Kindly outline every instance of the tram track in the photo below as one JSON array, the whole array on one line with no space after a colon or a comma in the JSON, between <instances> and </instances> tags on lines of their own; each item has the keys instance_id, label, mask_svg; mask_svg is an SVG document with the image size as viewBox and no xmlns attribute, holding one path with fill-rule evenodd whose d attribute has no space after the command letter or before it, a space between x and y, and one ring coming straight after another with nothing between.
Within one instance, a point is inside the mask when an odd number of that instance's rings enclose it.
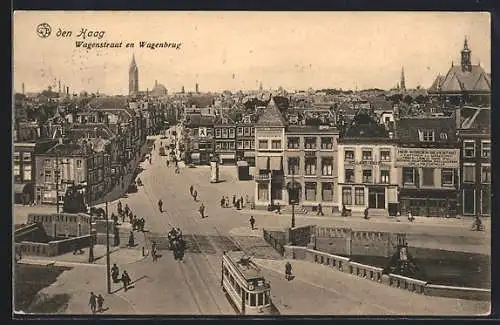
<instances>
[{"instance_id":1,"label":"tram track","mask_svg":"<svg viewBox=\"0 0 500 325\"><path fill-rule=\"evenodd\" d=\"M195 271L196 277L206 289L206 291L210 297L210 299L218 312L222 314L222 307L217 303L217 299L215 298L209 285L204 278L198 266L192 257L188 253L190 264L194 265L193 270ZM200 313L205 314L212 314L209 312L204 312L202 305L198 296L196 293L196 289L186 275L189 272L185 266L181 263L179 263L183 279L191 294ZM166 232L169 231L162 217L166 214L170 220L177 222L178 215L183 213L175 207L169 207L169 209L163 212L161 216L159 216L159 220ZM207 256L203 252L201 245L194 235L192 237L194 242L198 247L208 266L212 270L211 274L217 273L213 269ZM145 190L146 196L153 206L155 205L151 195L148 190ZM155 180L151 185L156 184L162 186L163 184L159 183L156 177ZM192 224L193 220L189 218L185 219L190 219L188 223ZM154 212L158 215L158 212Z\"/></svg>"}]
</instances>

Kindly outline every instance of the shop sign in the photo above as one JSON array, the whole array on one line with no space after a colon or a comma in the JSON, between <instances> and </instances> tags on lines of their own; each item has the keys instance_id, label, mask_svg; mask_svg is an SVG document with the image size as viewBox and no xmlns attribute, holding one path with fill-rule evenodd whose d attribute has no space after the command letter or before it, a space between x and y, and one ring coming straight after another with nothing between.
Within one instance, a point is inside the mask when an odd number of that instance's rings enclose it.
<instances>
[{"instance_id":1,"label":"shop sign","mask_svg":"<svg viewBox=\"0 0 500 325\"><path fill-rule=\"evenodd\" d=\"M396 153L396 167L434 168L459 168L459 149L418 148L397 148Z\"/></svg>"}]
</instances>

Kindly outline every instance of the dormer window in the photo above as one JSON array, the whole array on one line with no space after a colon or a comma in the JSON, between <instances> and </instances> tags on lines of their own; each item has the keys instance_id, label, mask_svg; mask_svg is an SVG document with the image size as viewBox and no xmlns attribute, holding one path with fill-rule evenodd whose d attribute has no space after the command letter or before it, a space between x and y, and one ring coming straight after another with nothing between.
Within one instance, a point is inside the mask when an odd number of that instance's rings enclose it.
<instances>
[{"instance_id":1,"label":"dormer window","mask_svg":"<svg viewBox=\"0 0 500 325\"><path fill-rule=\"evenodd\" d=\"M435 135L433 130L420 130L418 131L419 135L419 141L424 142L434 142L435 140Z\"/></svg>"},{"instance_id":2,"label":"dormer window","mask_svg":"<svg viewBox=\"0 0 500 325\"><path fill-rule=\"evenodd\" d=\"M443 140L447 140L448 136L447 138L447 133L443 132L441 133L440 134L440 139Z\"/></svg>"}]
</instances>

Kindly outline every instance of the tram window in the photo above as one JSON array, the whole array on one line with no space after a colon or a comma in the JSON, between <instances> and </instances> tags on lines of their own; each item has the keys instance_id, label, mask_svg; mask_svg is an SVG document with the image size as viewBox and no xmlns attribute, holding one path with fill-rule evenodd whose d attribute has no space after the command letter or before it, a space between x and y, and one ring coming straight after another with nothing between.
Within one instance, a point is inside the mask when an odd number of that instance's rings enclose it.
<instances>
[{"instance_id":1,"label":"tram window","mask_svg":"<svg viewBox=\"0 0 500 325\"><path fill-rule=\"evenodd\" d=\"M249 305L250 303L249 296L250 296L248 292L246 292L246 304Z\"/></svg>"},{"instance_id":2,"label":"tram window","mask_svg":"<svg viewBox=\"0 0 500 325\"><path fill-rule=\"evenodd\" d=\"M239 295L240 291L240 287L238 283L237 282L235 286L236 287L236 291Z\"/></svg>"},{"instance_id":3,"label":"tram window","mask_svg":"<svg viewBox=\"0 0 500 325\"><path fill-rule=\"evenodd\" d=\"M256 306L256 298L254 293L250 294L250 306Z\"/></svg>"},{"instance_id":4,"label":"tram window","mask_svg":"<svg viewBox=\"0 0 500 325\"><path fill-rule=\"evenodd\" d=\"M225 266L224 271L224 275L228 276L229 274L229 272L227 268Z\"/></svg>"},{"instance_id":5,"label":"tram window","mask_svg":"<svg viewBox=\"0 0 500 325\"><path fill-rule=\"evenodd\" d=\"M269 303L269 293L267 290L264 294L264 305L268 305Z\"/></svg>"},{"instance_id":6,"label":"tram window","mask_svg":"<svg viewBox=\"0 0 500 325\"><path fill-rule=\"evenodd\" d=\"M234 285L234 279L232 275L230 275L230 282L233 287Z\"/></svg>"},{"instance_id":7,"label":"tram window","mask_svg":"<svg viewBox=\"0 0 500 325\"><path fill-rule=\"evenodd\" d=\"M263 299L264 301L263 297L264 293L259 293L258 296L258 304L259 306L263 305Z\"/></svg>"}]
</instances>

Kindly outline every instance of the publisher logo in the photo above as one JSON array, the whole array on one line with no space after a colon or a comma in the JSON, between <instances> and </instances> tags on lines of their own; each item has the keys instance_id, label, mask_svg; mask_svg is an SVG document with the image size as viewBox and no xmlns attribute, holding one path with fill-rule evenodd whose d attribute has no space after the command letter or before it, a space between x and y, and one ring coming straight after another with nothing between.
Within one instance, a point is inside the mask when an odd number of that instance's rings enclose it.
<instances>
[{"instance_id":1,"label":"publisher logo","mask_svg":"<svg viewBox=\"0 0 500 325\"><path fill-rule=\"evenodd\" d=\"M41 23L37 26L36 30L37 34L40 38L46 38L50 36L51 34L51 27L49 24L45 23Z\"/></svg>"}]
</instances>

